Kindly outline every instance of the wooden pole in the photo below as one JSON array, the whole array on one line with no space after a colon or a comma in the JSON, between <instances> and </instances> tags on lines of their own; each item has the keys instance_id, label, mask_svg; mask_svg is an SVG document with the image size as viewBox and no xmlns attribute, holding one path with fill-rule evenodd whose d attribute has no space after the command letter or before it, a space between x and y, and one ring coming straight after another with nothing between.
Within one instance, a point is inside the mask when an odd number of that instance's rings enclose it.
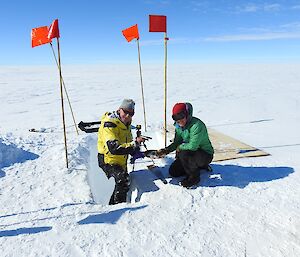
<instances>
[{"instance_id":1,"label":"wooden pole","mask_svg":"<svg viewBox=\"0 0 300 257\"><path fill-rule=\"evenodd\" d=\"M167 144L167 45L168 37L167 39L167 34L165 31L165 59L164 76L164 138L165 148Z\"/></svg>"},{"instance_id":2,"label":"wooden pole","mask_svg":"<svg viewBox=\"0 0 300 257\"><path fill-rule=\"evenodd\" d=\"M144 121L145 131L147 131L146 120L145 101L144 103L144 92L143 87L142 72L141 65L140 54L139 39L137 39L138 55L139 68L140 74L141 89L142 97L143 108L144 116Z\"/></svg>"},{"instance_id":3,"label":"wooden pole","mask_svg":"<svg viewBox=\"0 0 300 257\"><path fill-rule=\"evenodd\" d=\"M78 136L79 134L76 121L75 122L75 118L71 104L67 91L63 78L62 76L62 81L64 88L65 94L66 94L69 106L73 120L74 124L77 134ZM52 43L50 41L50 43L54 57L58 68L59 70L59 65L54 51Z\"/></svg>"},{"instance_id":4,"label":"wooden pole","mask_svg":"<svg viewBox=\"0 0 300 257\"><path fill-rule=\"evenodd\" d=\"M59 38L57 38L58 56L58 64L60 80L60 88L61 100L62 118L63 124L64 138L65 152L66 166L68 169L68 157L67 144L66 133L65 118L64 109L63 92L63 85L62 80L63 82L61 68L60 51Z\"/></svg>"}]
</instances>

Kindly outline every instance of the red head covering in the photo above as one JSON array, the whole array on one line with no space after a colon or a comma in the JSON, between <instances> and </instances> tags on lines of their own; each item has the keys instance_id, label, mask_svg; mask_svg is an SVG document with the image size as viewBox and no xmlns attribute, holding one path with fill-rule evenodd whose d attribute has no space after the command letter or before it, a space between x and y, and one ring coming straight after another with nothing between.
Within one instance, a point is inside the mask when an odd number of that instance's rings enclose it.
<instances>
[{"instance_id":1,"label":"red head covering","mask_svg":"<svg viewBox=\"0 0 300 257\"><path fill-rule=\"evenodd\" d=\"M172 115L174 115L184 112L185 114L186 115L187 115L187 111L186 104L184 103L176 103L173 108L172 111Z\"/></svg>"},{"instance_id":2,"label":"red head covering","mask_svg":"<svg viewBox=\"0 0 300 257\"><path fill-rule=\"evenodd\" d=\"M176 103L173 108L172 111L172 117L174 121L177 121L182 119L188 116L188 114L187 107L185 103Z\"/></svg>"}]
</instances>

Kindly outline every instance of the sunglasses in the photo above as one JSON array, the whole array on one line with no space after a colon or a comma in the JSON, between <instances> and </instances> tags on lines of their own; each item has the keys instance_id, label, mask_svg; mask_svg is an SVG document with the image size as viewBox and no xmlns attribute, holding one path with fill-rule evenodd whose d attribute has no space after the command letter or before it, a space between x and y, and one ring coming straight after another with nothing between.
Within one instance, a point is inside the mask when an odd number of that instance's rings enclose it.
<instances>
[{"instance_id":1,"label":"sunglasses","mask_svg":"<svg viewBox=\"0 0 300 257\"><path fill-rule=\"evenodd\" d=\"M130 111L123 109L122 109L125 114L131 116L131 117L134 116L135 112L134 114L134 111Z\"/></svg>"},{"instance_id":2,"label":"sunglasses","mask_svg":"<svg viewBox=\"0 0 300 257\"><path fill-rule=\"evenodd\" d=\"M172 118L174 121L178 121L181 120L186 117L186 113L184 112L179 112L181 113L174 114L173 113Z\"/></svg>"}]
</instances>

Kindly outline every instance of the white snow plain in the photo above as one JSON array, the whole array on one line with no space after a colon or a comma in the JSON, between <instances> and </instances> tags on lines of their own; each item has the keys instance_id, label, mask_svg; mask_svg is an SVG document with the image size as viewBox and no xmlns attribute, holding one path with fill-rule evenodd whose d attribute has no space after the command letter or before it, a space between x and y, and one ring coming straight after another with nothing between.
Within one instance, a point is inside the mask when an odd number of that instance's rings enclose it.
<instances>
[{"instance_id":1,"label":"white snow plain","mask_svg":"<svg viewBox=\"0 0 300 257\"><path fill-rule=\"evenodd\" d=\"M162 160L155 160L156 165L160 166L169 183L165 185L146 169L146 165L151 164L150 159L138 160L132 173L132 202L112 206L94 203L87 173L91 153L95 155L96 134L84 134L76 135L67 103L66 108L70 169L65 168L63 136L62 132L58 73L56 67L0 67L0 193L1 201L0 224L0 256L126 256L130 257L157 256L165 257L200 256L296 257L300 255L300 111L300 64L244 64L194 65L168 65L168 123L171 123L170 114L173 104L181 101L193 103L195 116L201 118L207 126L272 154L265 157L239 159L213 163L213 172L202 174L199 186L191 191L178 186L179 180L168 177L168 167L175 157L171 155ZM77 121L97 121L105 111L116 110L123 98L133 98L136 102L136 114L133 119L133 124L143 124L143 114L138 69L137 65L63 66L63 73ZM163 66L153 65L143 65L143 72L148 134L153 135L163 127ZM162 147L162 142L155 137L148 147ZM42 132L28 132L32 128L38 129ZM129 172L133 167L129 164Z\"/></svg>"}]
</instances>

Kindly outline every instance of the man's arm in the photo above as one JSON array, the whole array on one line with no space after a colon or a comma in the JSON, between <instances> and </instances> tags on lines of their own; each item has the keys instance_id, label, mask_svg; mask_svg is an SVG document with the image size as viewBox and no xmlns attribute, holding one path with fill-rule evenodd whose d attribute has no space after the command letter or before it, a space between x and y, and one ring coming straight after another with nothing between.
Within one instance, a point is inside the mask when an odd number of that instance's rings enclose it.
<instances>
[{"instance_id":1,"label":"man's arm","mask_svg":"<svg viewBox=\"0 0 300 257\"><path fill-rule=\"evenodd\" d=\"M127 143L120 144L118 140L119 130L116 124L108 121L104 123L103 128L103 132L102 134L104 142L106 142L109 152L114 155L121 155L132 154L134 151L137 145L134 141Z\"/></svg>"},{"instance_id":2,"label":"man's arm","mask_svg":"<svg viewBox=\"0 0 300 257\"><path fill-rule=\"evenodd\" d=\"M175 130L175 136L173 142L174 143L171 143L168 147L167 145L166 149L168 153L173 152L182 142L182 138Z\"/></svg>"}]
</instances>

